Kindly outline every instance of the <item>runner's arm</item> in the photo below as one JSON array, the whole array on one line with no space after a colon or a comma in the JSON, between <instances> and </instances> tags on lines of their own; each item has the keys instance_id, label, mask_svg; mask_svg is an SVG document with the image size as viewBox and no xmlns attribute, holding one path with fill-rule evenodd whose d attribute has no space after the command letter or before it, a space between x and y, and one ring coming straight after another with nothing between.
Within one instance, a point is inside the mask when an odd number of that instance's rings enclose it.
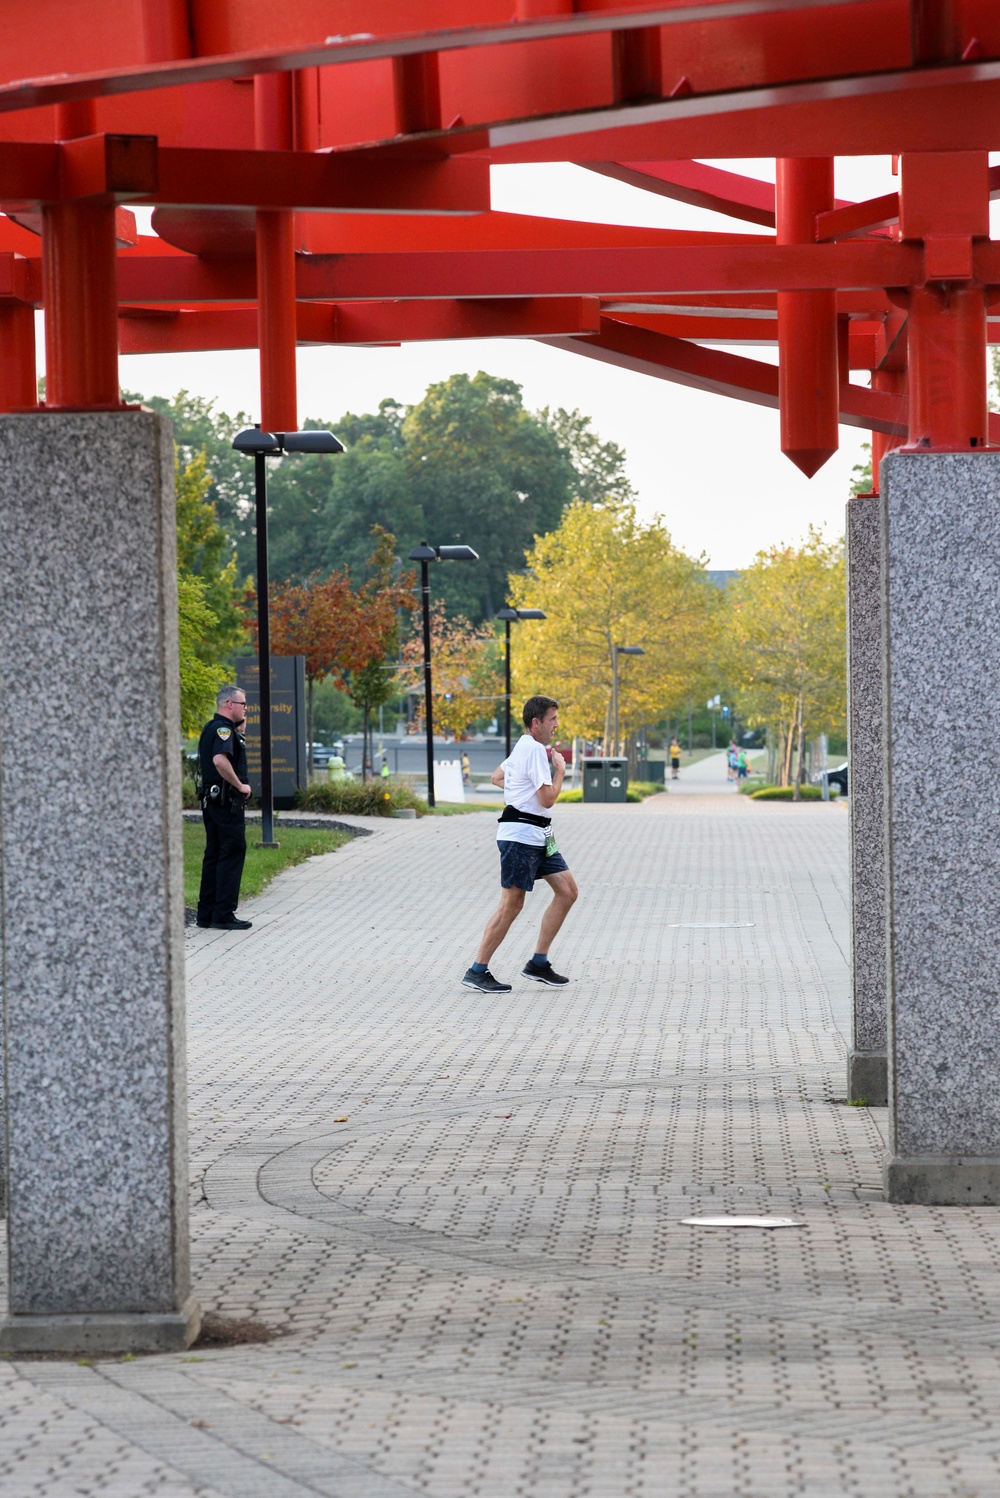
<instances>
[{"instance_id":1,"label":"runner's arm","mask_svg":"<svg viewBox=\"0 0 1000 1498\"><path fill-rule=\"evenodd\" d=\"M502 766L498 766L491 776L491 784L502 789L504 785L504 772Z\"/></svg>"}]
</instances>

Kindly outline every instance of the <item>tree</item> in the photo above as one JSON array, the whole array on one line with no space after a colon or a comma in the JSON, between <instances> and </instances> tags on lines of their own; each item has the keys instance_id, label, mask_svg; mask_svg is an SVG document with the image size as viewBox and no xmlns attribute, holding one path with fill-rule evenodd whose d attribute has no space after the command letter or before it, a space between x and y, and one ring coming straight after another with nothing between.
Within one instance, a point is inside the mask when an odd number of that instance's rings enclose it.
<instances>
[{"instance_id":1,"label":"tree","mask_svg":"<svg viewBox=\"0 0 1000 1498\"><path fill-rule=\"evenodd\" d=\"M307 728L309 743L314 742L314 690L317 682L330 676L339 688L350 691L352 682L375 660L382 662L395 637L398 609L415 607L411 574L406 574L393 584L387 580L386 567L391 566L394 540L390 533L378 530L373 558L375 575L365 587L354 591L346 568L325 577L317 573L303 581L276 586L269 598L270 643L273 656L304 655L307 684ZM252 594L247 594L248 623L256 643L257 633Z\"/></svg>"},{"instance_id":2,"label":"tree","mask_svg":"<svg viewBox=\"0 0 1000 1498\"><path fill-rule=\"evenodd\" d=\"M863 462L855 464L852 468L850 488L851 497L872 494L873 476L873 463L872 446L870 442L861 443L861 450L865 457Z\"/></svg>"},{"instance_id":3,"label":"tree","mask_svg":"<svg viewBox=\"0 0 1000 1498\"><path fill-rule=\"evenodd\" d=\"M843 541L828 542L812 527L800 547L781 545L763 551L730 584L725 593L728 616L722 636L722 664L739 696L748 721L768 724L771 742L781 745L780 784L791 784L793 754L797 754L796 786L801 784L805 770L805 741L821 732L842 731L846 718L846 597Z\"/></svg>"},{"instance_id":4,"label":"tree","mask_svg":"<svg viewBox=\"0 0 1000 1498\"><path fill-rule=\"evenodd\" d=\"M553 431L523 407L520 385L480 372L472 378L461 373L429 388L423 400L407 412L402 429L413 497L427 525L427 539L433 544L464 542L475 548L482 558L477 566L446 568L438 586L449 610L476 620L491 617L504 599L508 572L522 565L523 553L535 536L555 527L574 489L575 474L570 460Z\"/></svg>"},{"instance_id":5,"label":"tree","mask_svg":"<svg viewBox=\"0 0 1000 1498\"><path fill-rule=\"evenodd\" d=\"M461 737L474 720L493 717L498 708L502 692L502 662L497 640L490 624L474 625L461 615L447 616L443 600L436 599L430 610L433 724L436 731ZM423 637L416 632L403 646L402 659L411 669L404 679L405 689L420 694L419 721L423 720Z\"/></svg>"},{"instance_id":6,"label":"tree","mask_svg":"<svg viewBox=\"0 0 1000 1498\"><path fill-rule=\"evenodd\" d=\"M178 576L178 630L181 731L186 736L196 734L210 713L212 700L229 675L227 667L205 661L200 652L203 640L217 624L217 618L206 601L204 585L196 575L180 572Z\"/></svg>"},{"instance_id":7,"label":"tree","mask_svg":"<svg viewBox=\"0 0 1000 1498\"><path fill-rule=\"evenodd\" d=\"M394 658L399 648L399 616L401 611L415 610L417 601L413 590L414 574L410 571L394 582L393 574L398 564L394 553L395 537L380 525L371 527L376 544L368 563L369 580L357 593L357 605L364 622L363 632L370 654L362 666L352 671L348 689L352 699L363 712L363 777L372 763L370 732L373 713L399 693Z\"/></svg>"},{"instance_id":8,"label":"tree","mask_svg":"<svg viewBox=\"0 0 1000 1498\"><path fill-rule=\"evenodd\" d=\"M254 484L254 465L248 458L232 450L232 440L238 431L253 424L251 418L242 411L233 416L215 410L215 402L182 390L171 400L161 397L144 397L135 392L123 392L123 399L138 403L171 419L179 464L184 468L204 452L209 483L205 498L214 506L217 519L237 551L239 570L243 573L253 570Z\"/></svg>"},{"instance_id":9,"label":"tree","mask_svg":"<svg viewBox=\"0 0 1000 1498\"><path fill-rule=\"evenodd\" d=\"M187 734L194 733L210 712L214 693L232 675L224 661L238 645L244 633L239 611L235 553L229 540L217 520L214 505L208 496L209 486L204 453L199 453L183 466L176 461L177 552L182 730Z\"/></svg>"},{"instance_id":10,"label":"tree","mask_svg":"<svg viewBox=\"0 0 1000 1498\"><path fill-rule=\"evenodd\" d=\"M540 692L559 699L561 732L611 741L613 646L642 646L645 657L619 659L619 720L624 736L660 718L664 706L701 683L712 646L713 619L719 598L701 559L693 559L674 546L661 518L643 524L630 501L598 506L576 501L568 508L555 532L537 539L527 558L529 575L513 574L509 592L514 607L544 607L547 620L518 628L512 659L512 679L519 699Z\"/></svg>"},{"instance_id":11,"label":"tree","mask_svg":"<svg viewBox=\"0 0 1000 1498\"><path fill-rule=\"evenodd\" d=\"M571 463L575 477L573 496L588 503L627 502L635 498L635 493L625 473L626 455L624 449L612 442L603 442L591 428L591 419L578 409L568 412L561 407L553 411L546 407L538 412L538 417L554 435Z\"/></svg>"}]
</instances>

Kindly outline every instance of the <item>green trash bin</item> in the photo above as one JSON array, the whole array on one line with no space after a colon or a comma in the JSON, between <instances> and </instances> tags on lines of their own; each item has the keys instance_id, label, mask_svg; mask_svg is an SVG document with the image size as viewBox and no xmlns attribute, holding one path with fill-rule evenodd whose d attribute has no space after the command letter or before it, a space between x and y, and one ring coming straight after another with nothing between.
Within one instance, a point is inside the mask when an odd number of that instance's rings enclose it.
<instances>
[{"instance_id":1,"label":"green trash bin","mask_svg":"<svg viewBox=\"0 0 1000 1498\"><path fill-rule=\"evenodd\" d=\"M627 760L623 758L607 758L603 761L605 781L605 791L604 800L608 802L625 802L628 782L627 765Z\"/></svg>"},{"instance_id":2,"label":"green trash bin","mask_svg":"<svg viewBox=\"0 0 1000 1498\"><path fill-rule=\"evenodd\" d=\"M640 774L639 778L653 784L665 784L665 772L666 766L664 760L651 760L641 761L639 766Z\"/></svg>"},{"instance_id":3,"label":"green trash bin","mask_svg":"<svg viewBox=\"0 0 1000 1498\"><path fill-rule=\"evenodd\" d=\"M605 761L600 758L589 758L583 760L583 802L602 802L607 801L604 765Z\"/></svg>"}]
</instances>

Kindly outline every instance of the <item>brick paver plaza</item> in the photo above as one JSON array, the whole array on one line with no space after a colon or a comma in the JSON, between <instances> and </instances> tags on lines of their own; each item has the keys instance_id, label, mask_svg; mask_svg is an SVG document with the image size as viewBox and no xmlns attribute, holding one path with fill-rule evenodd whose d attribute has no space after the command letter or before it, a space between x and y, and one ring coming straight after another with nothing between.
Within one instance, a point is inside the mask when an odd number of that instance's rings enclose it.
<instances>
[{"instance_id":1,"label":"brick paver plaza","mask_svg":"<svg viewBox=\"0 0 1000 1498\"><path fill-rule=\"evenodd\" d=\"M720 1498L801 1494L994 1495L1000 1492L1000 1217L995 1209L930 1209L885 1205L879 1188L885 1113L843 1105L848 1002L847 815L842 805L762 806L697 781L640 806L561 808L556 831L583 890L555 954L575 980L560 992L515 978L534 940L540 894L493 963L515 992L487 1001L459 985L497 891L494 821L486 815L376 824L374 834L283 876L251 908L251 934L191 931L187 953L193 1281L203 1309L258 1318L282 1334L268 1344L81 1365L69 1360L0 1363L0 1493L6 1498L60 1495L393 1498L528 1498ZM685 1227L682 1218L703 1212L790 1215L803 1226L774 1231Z\"/></svg>"}]
</instances>

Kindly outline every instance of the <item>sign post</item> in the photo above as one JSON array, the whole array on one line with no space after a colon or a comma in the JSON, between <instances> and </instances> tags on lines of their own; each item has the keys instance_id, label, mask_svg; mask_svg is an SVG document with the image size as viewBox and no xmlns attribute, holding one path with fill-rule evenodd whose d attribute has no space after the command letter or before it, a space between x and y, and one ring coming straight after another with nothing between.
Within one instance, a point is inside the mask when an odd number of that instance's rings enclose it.
<instances>
[{"instance_id":1,"label":"sign post","mask_svg":"<svg viewBox=\"0 0 1000 1498\"><path fill-rule=\"evenodd\" d=\"M273 803L276 809L294 808L296 793L306 785L305 657L272 657L270 662L271 760ZM249 777L256 787L261 782L261 719L259 665L257 656L239 658L236 663L237 685L244 690L247 700L246 741Z\"/></svg>"}]
</instances>

